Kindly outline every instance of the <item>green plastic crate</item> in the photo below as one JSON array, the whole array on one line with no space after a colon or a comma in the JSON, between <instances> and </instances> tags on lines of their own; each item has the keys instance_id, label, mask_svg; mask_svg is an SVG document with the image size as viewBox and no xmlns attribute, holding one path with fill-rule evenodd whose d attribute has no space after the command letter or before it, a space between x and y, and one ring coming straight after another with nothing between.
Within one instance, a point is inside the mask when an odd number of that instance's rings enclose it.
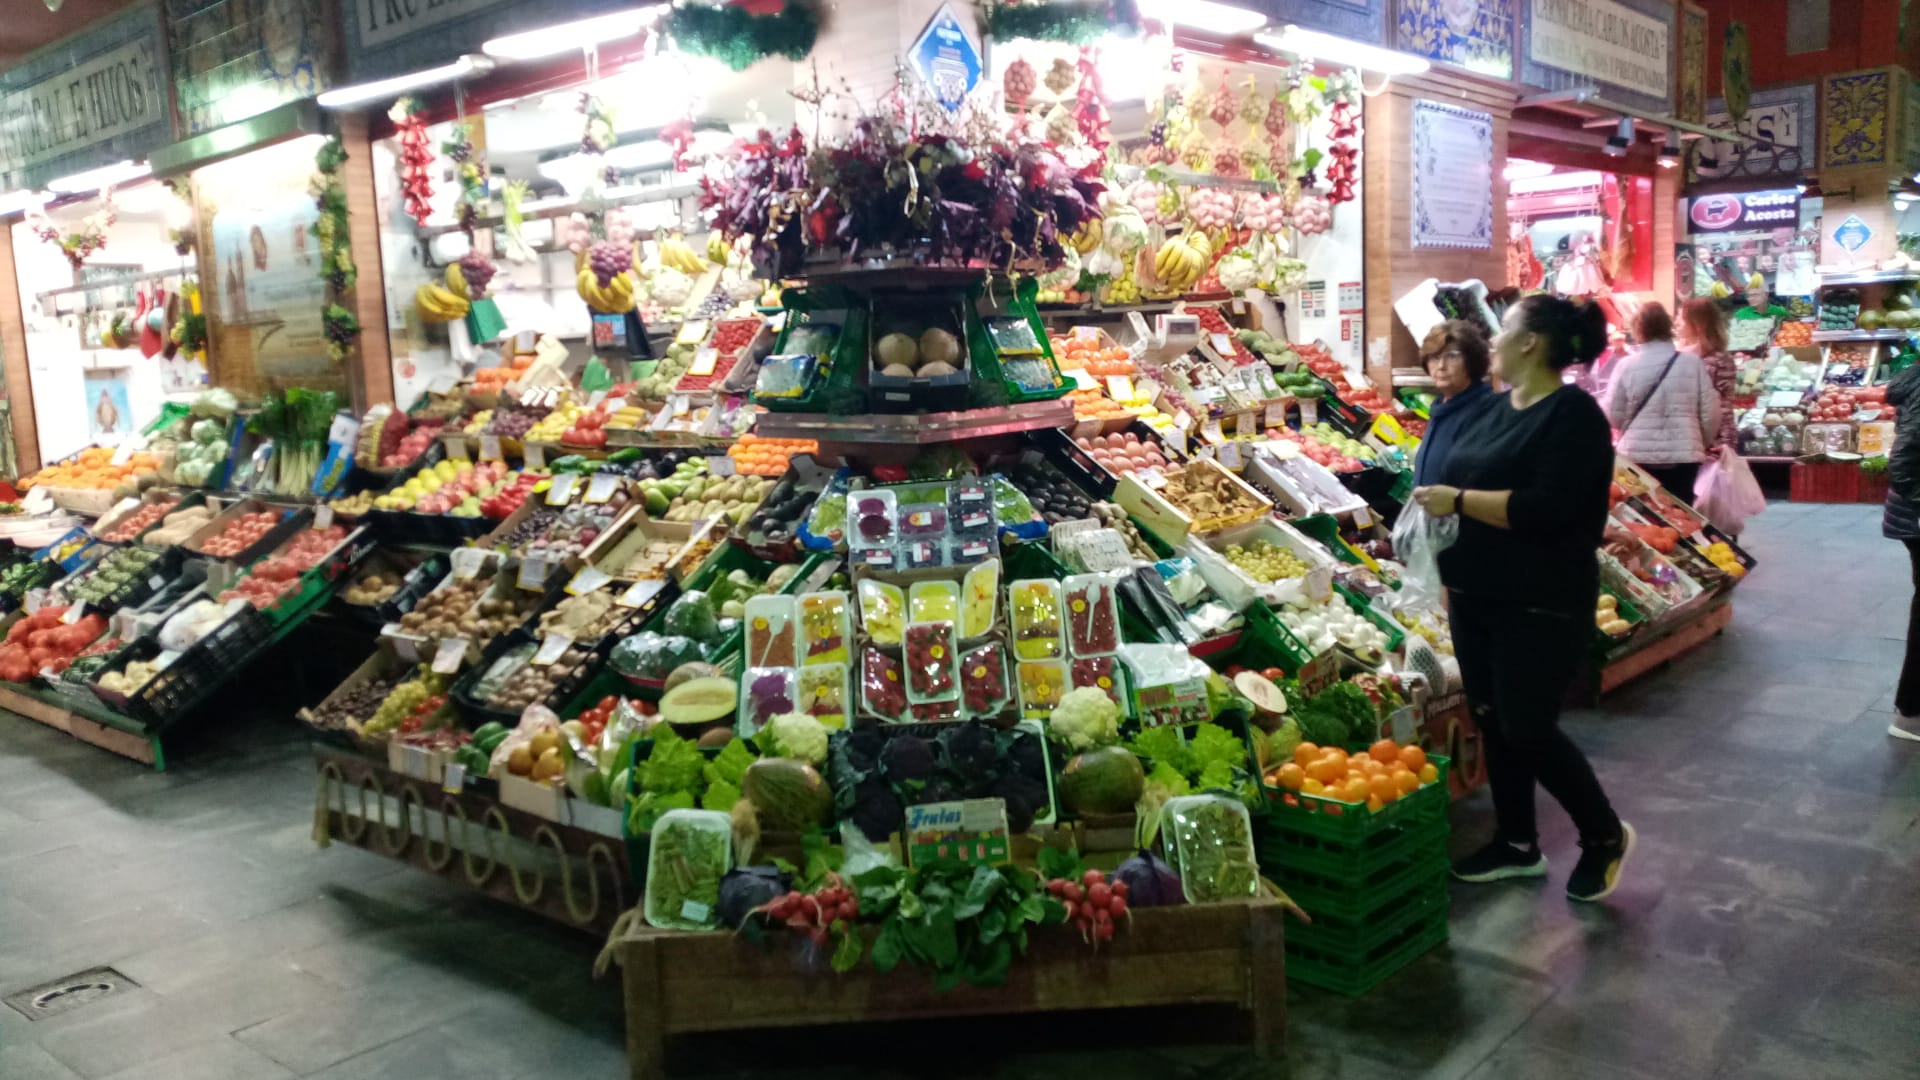
<instances>
[{"instance_id":1,"label":"green plastic crate","mask_svg":"<svg viewBox=\"0 0 1920 1080\"><path fill-rule=\"evenodd\" d=\"M1209 654L1205 658L1209 665L1220 671L1234 665L1256 671L1274 666L1295 675L1313 657L1310 652L1280 621L1270 608L1263 604L1256 603L1242 613L1245 620L1238 641L1232 646Z\"/></svg>"},{"instance_id":2,"label":"green plastic crate","mask_svg":"<svg viewBox=\"0 0 1920 1080\"><path fill-rule=\"evenodd\" d=\"M1277 812L1255 817L1256 857L1264 871L1296 875L1311 882L1365 882L1387 870L1417 861L1425 852L1445 851L1450 830L1445 815L1430 810L1382 829L1356 842L1333 841L1277 825Z\"/></svg>"},{"instance_id":3,"label":"green plastic crate","mask_svg":"<svg viewBox=\"0 0 1920 1080\"><path fill-rule=\"evenodd\" d=\"M1440 905L1410 912L1406 923L1397 927L1391 935L1360 955L1341 955L1318 946L1295 941L1291 926L1286 944L1286 974L1291 981L1355 997L1365 994L1420 956L1448 940L1448 907Z\"/></svg>"},{"instance_id":4,"label":"green plastic crate","mask_svg":"<svg viewBox=\"0 0 1920 1080\"><path fill-rule=\"evenodd\" d=\"M1397 653L1405 643L1406 632L1385 615L1375 609L1366 597L1337 582L1332 585L1334 591L1346 600L1350 607L1362 615L1385 634L1387 639L1385 651L1389 653Z\"/></svg>"},{"instance_id":5,"label":"green plastic crate","mask_svg":"<svg viewBox=\"0 0 1920 1080\"><path fill-rule=\"evenodd\" d=\"M1042 349L1040 355L1052 373L1055 385L1048 388L1028 388L1006 374L979 310L979 302L985 288L983 283L972 285L967 292L967 315L970 322L969 333L970 358L976 371L975 381L998 381L1005 389L1007 400L1014 404L1058 399L1069 393L1076 384L1063 376L1052 352L1045 324L1041 319L1034 299L1038 290L1037 280L1029 276L1020 279L1013 287L1013 295L1005 309L1006 316L1025 320Z\"/></svg>"},{"instance_id":6,"label":"green plastic crate","mask_svg":"<svg viewBox=\"0 0 1920 1080\"><path fill-rule=\"evenodd\" d=\"M1447 778L1449 759L1439 754L1429 754L1427 759L1437 767L1437 778L1414 792L1385 806L1379 811L1370 811L1365 804L1347 803L1304 793L1263 787L1269 801L1269 813L1272 827L1287 832L1341 844L1363 843L1376 834L1397 825L1421 823L1436 815L1443 817L1450 802Z\"/></svg>"},{"instance_id":7,"label":"green plastic crate","mask_svg":"<svg viewBox=\"0 0 1920 1080\"><path fill-rule=\"evenodd\" d=\"M1436 908L1444 913L1451 898L1447 887L1448 867L1444 857L1416 863L1416 872L1397 882L1397 890L1382 890L1357 904L1323 903L1316 909L1295 896L1313 922L1287 927L1286 944L1346 957L1363 955L1396 938L1408 925L1416 922Z\"/></svg>"},{"instance_id":8,"label":"green plastic crate","mask_svg":"<svg viewBox=\"0 0 1920 1080\"><path fill-rule=\"evenodd\" d=\"M783 289L781 304L789 312L785 326L773 349L773 355L785 353L790 335L803 322L796 313L818 311L829 312L845 310L840 334L831 350L827 372L816 372L806 393L794 398L764 398L754 394L754 404L773 412L825 413L839 411L854 416L864 411L864 394L860 387L860 373L866 362L869 311L864 299L839 286L818 285L801 288Z\"/></svg>"},{"instance_id":9,"label":"green plastic crate","mask_svg":"<svg viewBox=\"0 0 1920 1080\"><path fill-rule=\"evenodd\" d=\"M1327 918L1351 920L1376 915L1383 897L1399 897L1418 883L1434 878L1436 871L1443 878L1448 868L1444 830L1436 843L1421 844L1413 857L1385 863L1366 874L1350 878L1323 875L1270 866L1262 859L1262 874L1278 885L1318 923Z\"/></svg>"}]
</instances>

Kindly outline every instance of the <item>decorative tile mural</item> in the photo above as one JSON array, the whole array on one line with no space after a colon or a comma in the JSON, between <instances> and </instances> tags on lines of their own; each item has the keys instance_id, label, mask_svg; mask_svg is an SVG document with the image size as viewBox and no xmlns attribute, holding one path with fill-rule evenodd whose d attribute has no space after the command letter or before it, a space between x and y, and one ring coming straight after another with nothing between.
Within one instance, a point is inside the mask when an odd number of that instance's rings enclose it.
<instances>
[{"instance_id":1,"label":"decorative tile mural","mask_svg":"<svg viewBox=\"0 0 1920 1080\"><path fill-rule=\"evenodd\" d=\"M1822 167L1840 167L1881 163L1887 160L1890 117L1891 74L1883 70L1827 77L1824 83Z\"/></svg>"},{"instance_id":2,"label":"decorative tile mural","mask_svg":"<svg viewBox=\"0 0 1920 1080\"><path fill-rule=\"evenodd\" d=\"M165 0L164 13L183 133L196 134L262 113L287 102L313 96L329 85L338 52L336 17L326 0Z\"/></svg>"},{"instance_id":3,"label":"decorative tile mural","mask_svg":"<svg viewBox=\"0 0 1920 1080\"><path fill-rule=\"evenodd\" d=\"M1514 70L1514 0L1398 0L1396 19L1397 44L1400 49L1492 77L1510 80Z\"/></svg>"},{"instance_id":4,"label":"decorative tile mural","mask_svg":"<svg viewBox=\"0 0 1920 1080\"><path fill-rule=\"evenodd\" d=\"M1708 16L1706 10L1688 3L1680 9L1675 115L1678 119L1698 123L1704 119L1706 103L1705 71L1708 60L1707 46Z\"/></svg>"}]
</instances>

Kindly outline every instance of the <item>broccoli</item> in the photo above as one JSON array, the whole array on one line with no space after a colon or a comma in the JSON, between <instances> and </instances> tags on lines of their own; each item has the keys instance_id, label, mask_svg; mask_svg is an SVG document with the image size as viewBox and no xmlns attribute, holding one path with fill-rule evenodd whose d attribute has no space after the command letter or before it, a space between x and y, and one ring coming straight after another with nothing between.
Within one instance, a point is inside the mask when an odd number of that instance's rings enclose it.
<instances>
[{"instance_id":1,"label":"broccoli","mask_svg":"<svg viewBox=\"0 0 1920 1080\"><path fill-rule=\"evenodd\" d=\"M1040 739L1029 732L1015 732L1008 748L1008 758L1014 772L1022 776L1044 784L1046 776L1046 764Z\"/></svg>"},{"instance_id":2,"label":"broccoli","mask_svg":"<svg viewBox=\"0 0 1920 1080\"><path fill-rule=\"evenodd\" d=\"M852 815L853 822L872 843L883 843L899 829L904 818L904 808L892 788L883 781L876 778L863 781L855 788L855 803Z\"/></svg>"},{"instance_id":3,"label":"broccoli","mask_svg":"<svg viewBox=\"0 0 1920 1080\"><path fill-rule=\"evenodd\" d=\"M998 751L993 729L978 721L970 721L946 733L945 746L947 765L955 773L964 777L977 777L992 769Z\"/></svg>"},{"instance_id":4,"label":"broccoli","mask_svg":"<svg viewBox=\"0 0 1920 1080\"><path fill-rule=\"evenodd\" d=\"M895 783L927 779L934 771L935 761L932 745L926 740L912 735L900 735L890 740L881 755L881 762L889 779Z\"/></svg>"}]
</instances>

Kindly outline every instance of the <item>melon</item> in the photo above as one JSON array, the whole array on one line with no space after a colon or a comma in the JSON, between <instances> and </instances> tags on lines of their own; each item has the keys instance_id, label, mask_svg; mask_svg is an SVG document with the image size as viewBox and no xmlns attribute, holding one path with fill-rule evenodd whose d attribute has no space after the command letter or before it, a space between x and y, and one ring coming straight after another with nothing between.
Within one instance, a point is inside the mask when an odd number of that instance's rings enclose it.
<instances>
[{"instance_id":1,"label":"melon","mask_svg":"<svg viewBox=\"0 0 1920 1080\"><path fill-rule=\"evenodd\" d=\"M934 361L924 365L916 372L916 377L925 378L930 378L953 375L958 373L958 369L948 363L941 361Z\"/></svg>"},{"instance_id":2,"label":"melon","mask_svg":"<svg viewBox=\"0 0 1920 1080\"><path fill-rule=\"evenodd\" d=\"M741 782L741 794L754 806L763 828L786 831L802 831L824 823L832 807L832 791L816 769L804 762L781 758L762 758L747 768Z\"/></svg>"},{"instance_id":3,"label":"melon","mask_svg":"<svg viewBox=\"0 0 1920 1080\"><path fill-rule=\"evenodd\" d=\"M1083 752L1070 759L1059 777L1059 792L1069 808L1079 813L1116 814L1132 810L1145 788L1145 774L1139 759L1125 747L1109 746Z\"/></svg>"},{"instance_id":4,"label":"melon","mask_svg":"<svg viewBox=\"0 0 1920 1080\"><path fill-rule=\"evenodd\" d=\"M918 351L922 365L937 363L941 363L951 366L958 365L960 358L960 349L959 342L952 333L943 328L928 328L920 337L918 344Z\"/></svg>"},{"instance_id":5,"label":"melon","mask_svg":"<svg viewBox=\"0 0 1920 1080\"><path fill-rule=\"evenodd\" d=\"M874 354L882 368L897 365L905 366L911 369L917 363L919 350L913 338L907 334L895 332L883 336L874 347Z\"/></svg>"},{"instance_id":6,"label":"melon","mask_svg":"<svg viewBox=\"0 0 1920 1080\"><path fill-rule=\"evenodd\" d=\"M889 364L881 370L880 374L887 377L910 379L915 375L912 368L902 364Z\"/></svg>"},{"instance_id":7,"label":"melon","mask_svg":"<svg viewBox=\"0 0 1920 1080\"><path fill-rule=\"evenodd\" d=\"M726 673L719 667L713 664L700 661L695 661L682 664L674 668L665 678L663 692L670 692L685 683L697 678L724 678Z\"/></svg>"},{"instance_id":8,"label":"melon","mask_svg":"<svg viewBox=\"0 0 1920 1080\"><path fill-rule=\"evenodd\" d=\"M733 715L738 704L736 682L724 677L697 677L686 681L664 695L659 702L659 714L663 720L676 725L699 725L712 723Z\"/></svg>"}]
</instances>

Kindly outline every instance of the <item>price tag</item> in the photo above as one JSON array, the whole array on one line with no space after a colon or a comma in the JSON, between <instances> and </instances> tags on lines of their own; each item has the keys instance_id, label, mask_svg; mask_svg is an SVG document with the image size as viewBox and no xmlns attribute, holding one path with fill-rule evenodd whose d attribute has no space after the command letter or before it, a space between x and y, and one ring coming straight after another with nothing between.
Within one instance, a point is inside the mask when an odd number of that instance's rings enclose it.
<instances>
[{"instance_id":1,"label":"price tag","mask_svg":"<svg viewBox=\"0 0 1920 1080\"><path fill-rule=\"evenodd\" d=\"M453 576L457 579L468 580L476 577L489 561L489 552L476 548L456 548L450 554L450 558Z\"/></svg>"},{"instance_id":2,"label":"price tag","mask_svg":"<svg viewBox=\"0 0 1920 1080\"><path fill-rule=\"evenodd\" d=\"M1249 410L1235 415L1234 420L1236 434L1245 438L1255 438L1261 434L1261 423L1258 415L1255 411Z\"/></svg>"},{"instance_id":3,"label":"price tag","mask_svg":"<svg viewBox=\"0 0 1920 1080\"><path fill-rule=\"evenodd\" d=\"M451 674L458 671L466 655L468 643L464 637L451 637L440 640L436 649L431 666L433 672L441 674Z\"/></svg>"},{"instance_id":4,"label":"price tag","mask_svg":"<svg viewBox=\"0 0 1920 1080\"><path fill-rule=\"evenodd\" d=\"M533 665L542 667L549 666L558 661L573 642L568 635L557 633L549 633L543 639L540 646L530 661Z\"/></svg>"},{"instance_id":5,"label":"price tag","mask_svg":"<svg viewBox=\"0 0 1920 1080\"><path fill-rule=\"evenodd\" d=\"M1210 342L1214 350L1223 357L1232 358L1236 353L1236 342L1232 335L1222 332L1213 332L1210 336Z\"/></svg>"},{"instance_id":6,"label":"price tag","mask_svg":"<svg viewBox=\"0 0 1920 1080\"><path fill-rule=\"evenodd\" d=\"M613 474L599 473L590 478L583 501L592 504L600 504L608 502L620 486L621 478Z\"/></svg>"},{"instance_id":7,"label":"price tag","mask_svg":"<svg viewBox=\"0 0 1920 1080\"><path fill-rule=\"evenodd\" d=\"M644 580L635 583L614 600L618 606L629 608L639 608L661 591L664 587L664 582L657 580Z\"/></svg>"},{"instance_id":8,"label":"price tag","mask_svg":"<svg viewBox=\"0 0 1920 1080\"><path fill-rule=\"evenodd\" d=\"M156 671L165 670L182 655L180 651L170 650L164 650L156 655L151 663Z\"/></svg>"},{"instance_id":9,"label":"price tag","mask_svg":"<svg viewBox=\"0 0 1920 1080\"><path fill-rule=\"evenodd\" d=\"M1092 326L1077 326L1071 329L1071 337L1076 340L1087 340L1098 341L1100 337L1100 331L1098 327Z\"/></svg>"},{"instance_id":10,"label":"price tag","mask_svg":"<svg viewBox=\"0 0 1920 1080\"><path fill-rule=\"evenodd\" d=\"M122 466L127 464L135 450L131 439L125 439L117 447L111 459L112 466Z\"/></svg>"},{"instance_id":11,"label":"price tag","mask_svg":"<svg viewBox=\"0 0 1920 1080\"><path fill-rule=\"evenodd\" d=\"M1326 600L1331 594L1332 568L1324 566L1312 568L1304 577L1303 590L1311 599Z\"/></svg>"},{"instance_id":12,"label":"price tag","mask_svg":"<svg viewBox=\"0 0 1920 1080\"><path fill-rule=\"evenodd\" d=\"M479 455L482 460L505 461L498 435L482 434L479 438Z\"/></svg>"},{"instance_id":13,"label":"price tag","mask_svg":"<svg viewBox=\"0 0 1920 1080\"><path fill-rule=\"evenodd\" d=\"M572 498L578 484L578 475L573 473L562 473L555 476L551 482L546 493L546 504L550 506L565 506Z\"/></svg>"},{"instance_id":14,"label":"price tag","mask_svg":"<svg viewBox=\"0 0 1920 1080\"><path fill-rule=\"evenodd\" d=\"M675 344L686 345L696 345L708 337L709 323L705 320L690 320L682 324L675 337Z\"/></svg>"},{"instance_id":15,"label":"price tag","mask_svg":"<svg viewBox=\"0 0 1920 1080\"><path fill-rule=\"evenodd\" d=\"M1285 399L1268 402L1265 408L1265 423L1268 428L1284 427L1288 403Z\"/></svg>"},{"instance_id":16,"label":"price tag","mask_svg":"<svg viewBox=\"0 0 1920 1080\"><path fill-rule=\"evenodd\" d=\"M691 412L691 403L689 398L684 395L674 395L671 400L669 408L669 413L672 418L677 419L686 418Z\"/></svg>"},{"instance_id":17,"label":"price tag","mask_svg":"<svg viewBox=\"0 0 1920 1080\"><path fill-rule=\"evenodd\" d=\"M445 439L447 458L452 459L466 459L470 455L464 435L452 435Z\"/></svg>"},{"instance_id":18,"label":"price tag","mask_svg":"<svg viewBox=\"0 0 1920 1080\"><path fill-rule=\"evenodd\" d=\"M52 497L44 487L36 487L29 492L22 502L23 509L29 514L36 515L45 513L54 506Z\"/></svg>"},{"instance_id":19,"label":"price tag","mask_svg":"<svg viewBox=\"0 0 1920 1080\"><path fill-rule=\"evenodd\" d=\"M736 464L733 458L722 455L720 456L710 456L706 458L709 474L720 477L728 477L736 474Z\"/></svg>"},{"instance_id":20,"label":"price tag","mask_svg":"<svg viewBox=\"0 0 1920 1080\"><path fill-rule=\"evenodd\" d=\"M398 624L389 624L383 632L387 634L392 643L395 655L404 662L410 664L418 663L420 659L417 641L399 630Z\"/></svg>"},{"instance_id":21,"label":"price tag","mask_svg":"<svg viewBox=\"0 0 1920 1080\"><path fill-rule=\"evenodd\" d=\"M540 558L530 556L523 559L519 567L516 583L521 590L538 591L542 589L552 565Z\"/></svg>"},{"instance_id":22,"label":"price tag","mask_svg":"<svg viewBox=\"0 0 1920 1080\"><path fill-rule=\"evenodd\" d=\"M1167 480L1163 473L1156 470L1140 470L1131 474L1146 487L1153 490L1161 490L1167 486Z\"/></svg>"},{"instance_id":23,"label":"price tag","mask_svg":"<svg viewBox=\"0 0 1920 1080\"><path fill-rule=\"evenodd\" d=\"M1245 462L1239 442L1227 441L1220 446L1216 455L1216 462L1232 471L1238 471L1244 468Z\"/></svg>"},{"instance_id":24,"label":"price tag","mask_svg":"<svg viewBox=\"0 0 1920 1080\"><path fill-rule=\"evenodd\" d=\"M1183 408L1174 414L1173 421L1174 427L1184 434L1193 427L1194 419L1192 415Z\"/></svg>"},{"instance_id":25,"label":"price tag","mask_svg":"<svg viewBox=\"0 0 1920 1080\"><path fill-rule=\"evenodd\" d=\"M333 506L323 504L315 508L313 528L323 530L328 528L333 524L334 512Z\"/></svg>"},{"instance_id":26,"label":"price tag","mask_svg":"<svg viewBox=\"0 0 1920 1080\"><path fill-rule=\"evenodd\" d=\"M446 766L443 778L443 791L449 794L459 794L464 790L465 770L464 765L457 763L450 763Z\"/></svg>"},{"instance_id":27,"label":"price tag","mask_svg":"<svg viewBox=\"0 0 1920 1080\"><path fill-rule=\"evenodd\" d=\"M1216 420L1208 420L1201 430L1201 437L1210 443L1217 444L1226 440L1220 422Z\"/></svg>"},{"instance_id":28,"label":"price tag","mask_svg":"<svg viewBox=\"0 0 1920 1080\"><path fill-rule=\"evenodd\" d=\"M44 605L47 593L46 588L37 588L27 591L24 601L24 609L30 614L36 614Z\"/></svg>"},{"instance_id":29,"label":"price tag","mask_svg":"<svg viewBox=\"0 0 1920 1080\"><path fill-rule=\"evenodd\" d=\"M711 376L715 369L719 356L718 351L711 348L701 348L696 352L687 374L694 376Z\"/></svg>"},{"instance_id":30,"label":"price tag","mask_svg":"<svg viewBox=\"0 0 1920 1080\"><path fill-rule=\"evenodd\" d=\"M1062 372L1073 380L1076 389L1099 389L1099 383L1091 374L1082 369L1077 368L1070 371Z\"/></svg>"},{"instance_id":31,"label":"price tag","mask_svg":"<svg viewBox=\"0 0 1920 1080\"><path fill-rule=\"evenodd\" d=\"M577 572L565 589L568 594L578 596L593 592L603 588L613 580L610 576L597 568L586 566Z\"/></svg>"},{"instance_id":32,"label":"price tag","mask_svg":"<svg viewBox=\"0 0 1920 1080\"><path fill-rule=\"evenodd\" d=\"M85 601L71 603L61 617L62 624L71 625L77 623L85 615Z\"/></svg>"},{"instance_id":33,"label":"price tag","mask_svg":"<svg viewBox=\"0 0 1920 1080\"><path fill-rule=\"evenodd\" d=\"M1157 403L1164 389L1159 382L1152 379L1141 379L1135 385L1135 390L1139 401L1150 403Z\"/></svg>"},{"instance_id":34,"label":"price tag","mask_svg":"<svg viewBox=\"0 0 1920 1080\"><path fill-rule=\"evenodd\" d=\"M711 915L711 907L704 903L691 899L683 901L680 911L681 918L694 923L705 923Z\"/></svg>"},{"instance_id":35,"label":"price tag","mask_svg":"<svg viewBox=\"0 0 1920 1080\"><path fill-rule=\"evenodd\" d=\"M544 446L538 443L526 442L524 450L524 460L526 469L541 470L545 469Z\"/></svg>"},{"instance_id":36,"label":"price tag","mask_svg":"<svg viewBox=\"0 0 1920 1080\"><path fill-rule=\"evenodd\" d=\"M1108 395L1116 401L1123 403L1130 403L1134 401L1136 391L1130 377L1125 375L1106 376L1106 387Z\"/></svg>"},{"instance_id":37,"label":"price tag","mask_svg":"<svg viewBox=\"0 0 1920 1080\"><path fill-rule=\"evenodd\" d=\"M1354 510L1352 515L1355 525L1360 529L1369 528L1373 523L1374 519L1369 507L1362 505Z\"/></svg>"},{"instance_id":38,"label":"price tag","mask_svg":"<svg viewBox=\"0 0 1920 1080\"><path fill-rule=\"evenodd\" d=\"M1307 427L1318 423L1318 399L1310 398L1300 398L1299 403L1302 426Z\"/></svg>"}]
</instances>

